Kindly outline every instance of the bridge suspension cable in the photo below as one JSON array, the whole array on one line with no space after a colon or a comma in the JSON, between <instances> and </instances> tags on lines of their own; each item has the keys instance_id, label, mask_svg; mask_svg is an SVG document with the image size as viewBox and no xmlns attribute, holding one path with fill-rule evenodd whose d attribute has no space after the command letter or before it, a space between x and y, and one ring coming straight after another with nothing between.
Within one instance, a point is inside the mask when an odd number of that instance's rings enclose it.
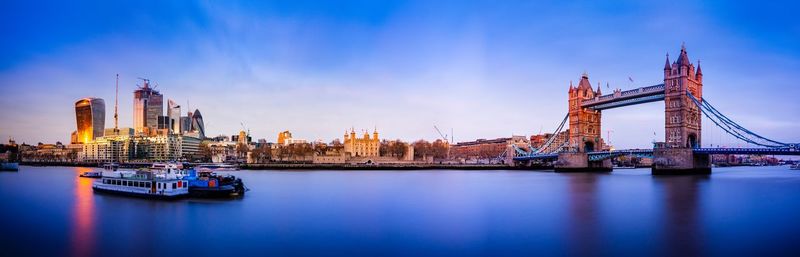
<instances>
[{"instance_id":1,"label":"bridge suspension cable","mask_svg":"<svg viewBox=\"0 0 800 257\"><path fill-rule=\"evenodd\" d=\"M551 136L551 137L546 140L540 147L535 150L532 147L530 154L538 154L542 153L549 148L551 144L552 144L562 131L569 117L569 113L567 113L562 121Z\"/></svg>"},{"instance_id":2,"label":"bridge suspension cable","mask_svg":"<svg viewBox=\"0 0 800 257\"><path fill-rule=\"evenodd\" d=\"M724 115L715 108L707 101L705 99L699 100L693 96L690 92L687 91L688 96L707 118L708 118L717 126L729 134L739 139L748 143L760 146L772 148L794 148L798 146L796 144L792 144L780 142L766 138L751 131L745 128Z\"/></svg>"}]
</instances>

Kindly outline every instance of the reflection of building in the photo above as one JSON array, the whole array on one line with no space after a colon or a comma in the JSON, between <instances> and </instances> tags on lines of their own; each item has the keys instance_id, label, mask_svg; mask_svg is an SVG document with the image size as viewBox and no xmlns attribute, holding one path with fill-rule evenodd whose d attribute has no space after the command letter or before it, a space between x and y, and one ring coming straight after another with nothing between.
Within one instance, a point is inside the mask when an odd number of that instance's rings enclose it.
<instances>
[{"instance_id":1,"label":"reflection of building","mask_svg":"<svg viewBox=\"0 0 800 257\"><path fill-rule=\"evenodd\" d=\"M344 138L344 150L346 154L350 154L350 156L379 156L379 152L380 144L377 130L373 131L373 135L371 138L368 132L364 131L363 137L359 138L356 135L355 131L352 128L350 133L345 133Z\"/></svg>"},{"instance_id":2,"label":"reflection of building","mask_svg":"<svg viewBox=\"0 0 800 257\"><path fill-rule=\"evenodd\" d=\"M523 136L513 136L508 138L486 139L479 139L474 141L464 142L460 142L450 147L450 157L454 159L463 159L467 160L496 158L506 151L509 145L515 145L520 148L527 148L528 140Z\"/></svg>"},{"instance_id":3,"label":"reflection of building","mask_svg":"<svg viewBox=\"0 0 800 257\"><path fill-rule=\"evenodd\" d=\"M104 100L99 98L85 98L78 100L75 104L76 117L77 123L76 142L82 143L86 143L98 137L103 136L103 132L105 121L105 107Z\"/></svg>"},{"instance_id":4,"label":"reflection of building","mask_svg":"<svg viewBox=\"0 0 800 257\"><path fill-rule=\"evenodd\" d=\"M156 130L158 127L158 118L163 115L163 96L157 91L150 87L150 81L147 79L143 79L143 86L134 91L134 128L137 133L150 133L151 130Z\"/></svg>"}]
</instances>

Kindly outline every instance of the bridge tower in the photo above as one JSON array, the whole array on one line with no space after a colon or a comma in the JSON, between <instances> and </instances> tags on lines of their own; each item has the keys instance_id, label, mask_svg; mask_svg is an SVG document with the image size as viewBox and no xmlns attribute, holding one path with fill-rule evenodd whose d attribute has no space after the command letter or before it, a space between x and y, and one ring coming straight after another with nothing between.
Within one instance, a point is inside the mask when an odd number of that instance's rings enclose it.
<instances>
[{"instance_id":1,"label":"bridge tower","mask_svg":"<svg viewBox=\"0 0 800 257\"><path fill-rule=\"evenodd\" d=\"M709 154L695 154L693 148L701 147L701 123L702 117L699 109L686 93L691 93L697 100L702 100L703 76L699 61L696 71L694 65L690 62L684 45L682 45L678 59L670 64L668 54L664 69L665 101L665 142L663 146L654 149L654 164L652 170L652 174L707 174L711 173Z\"/></svg>"},{"instance_id":2,"label":"bridge tower","mask_svg":"<svg viewBox=\"0 0 800 257\"><path fill-rule=\"evenodd\" d=\"M583 101L592 99L602 94L598 85L597 91L592 90L588 77L588 73L583 73L577 87L573 87L572 83L570 83L569 96L569 144L570 150L580 152L587 152L602 150L601 127L601 111L580 107Z\"/></svg>"},{"instance_id":3,"label":"bridge tower","mask_svg":"<svg viewBox=\"0 0 800 257\"><path fill-rule=\"evenodd\" d=\"M599 85L596 91L592 89L591 85L588 78L588 74L583 73L577 87L574 87L570 82L569 95L569 150L566 152L559 153L558 160L555 166L555 171L560 172L606 172L611 171L611 163L610 159L599 161L590 161L587 152L598 151L603 149L603 141L601 137L601 111L582 107L582 102L593 99L601 95Z\"/></svg>"},{"instance_id":4,"label":"bridge tower","mask_svg":"<svg viewBox=\"0 0 800 257\"><path fill-rule=\"evenodd\" d=\"M702 90L703 86L702 77L702 72L698 62L697 71L694 66L689 60L688 55L684 46L682 46L680 54L677 60L670 65L668 54L664 70L665 100L665 142L667 147L674 148L695 148L701 146L701 114L698 108L689 97L686 93L687 91L694 95L698 100L702 100Z\"/></svg>"}]
</instances>

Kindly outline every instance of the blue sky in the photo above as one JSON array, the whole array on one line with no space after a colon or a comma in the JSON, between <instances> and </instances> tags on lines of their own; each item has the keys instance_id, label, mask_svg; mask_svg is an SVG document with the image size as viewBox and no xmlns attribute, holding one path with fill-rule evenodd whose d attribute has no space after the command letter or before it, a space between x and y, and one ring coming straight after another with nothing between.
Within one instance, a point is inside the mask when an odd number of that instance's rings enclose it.
<instances>
[{"instance_id":1,"label":"blue sky","mask_svg":"<svg viewBox=\"0 0 800 257\"><path fill-rule=\"evenodd\" d=\"M107 104L107 128L113 125L114 75L120 73L120 125L132 126L132 93L139 77L151 78L166 97L203 112L209 134L234 134L245 124L255 137L274 141L278 131L291 130L297 138L332 140L351 127L368 130L376 126L385 138L411 140L437 138L433 125L454 130L456 141L534 134L553 130L567 110L567 86L587 70L591 82L624 89L661 83L665 53L676 57L683 41L693 61L701 59L704 75L704 96L721 111L752 130L781 141L800 142L800 123L797 78L800 67L800 23L793 15L799 4L794 2L646 1L265 1L256 2L215 1L203 2L177 1L76 1L3 1L0 19L0 117L0 139L11 137L27 143L69 141L69 133L75 129L73 103L85 95L104 98ZM652 139L663 140L663 102L604 111L603 132L617 148L648 147ZM740 145L704 120L704 144Z\"/></svg>"}]
</instances>

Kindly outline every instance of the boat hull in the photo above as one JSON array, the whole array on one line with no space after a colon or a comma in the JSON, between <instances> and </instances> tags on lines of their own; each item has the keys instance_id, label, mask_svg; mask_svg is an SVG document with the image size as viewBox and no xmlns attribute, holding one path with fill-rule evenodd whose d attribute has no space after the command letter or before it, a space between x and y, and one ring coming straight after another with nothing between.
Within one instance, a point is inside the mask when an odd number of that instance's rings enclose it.
<instances>
[{"instance_id":1,"label":"boat hull","mask_svg":"<svg viewBox=\"0 0 800 257\"><path fill-rule=\"evenodd\" d=\"M99 193L106 194L110 194L124 196L140 198L146 199L167 200L174 200L183 198L189 195L187 194L166 195L158 194L152 194L132 192L124 191L112 190L99 187L93 187L93 191Z\"/></svg>"},{"instance_id":2,"label":"boat hull","mask_svg":"<svg viewBox=\"0 0 800 257\"><path fill-rule=\"evenodd\" d=\"M233 186L225 186L223 187L218 187L214 188L202 187L189 188L189 192L190 196L194 197L209 198L220 198L233 197L241 195Z\"/></svg>"}]
</instances>

